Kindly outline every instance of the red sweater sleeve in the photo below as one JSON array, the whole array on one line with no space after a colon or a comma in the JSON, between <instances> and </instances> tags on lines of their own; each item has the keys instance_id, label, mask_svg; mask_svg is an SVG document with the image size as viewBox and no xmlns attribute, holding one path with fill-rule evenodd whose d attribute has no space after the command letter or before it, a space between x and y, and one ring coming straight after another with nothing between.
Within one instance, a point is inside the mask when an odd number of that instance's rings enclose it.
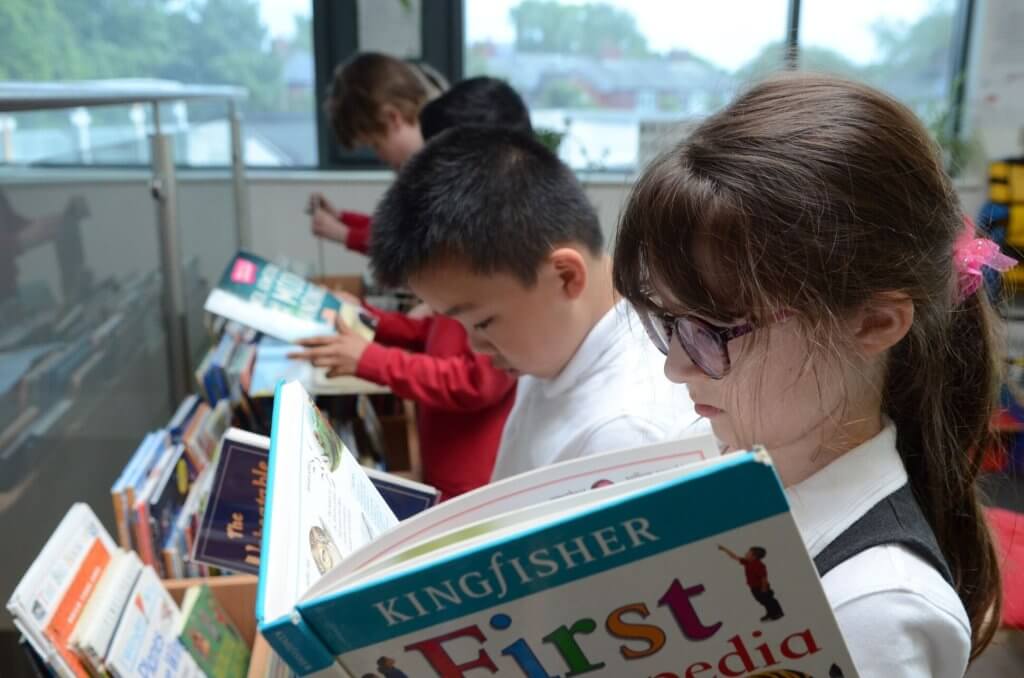
<instances>
[{"instance_id":1,"label":"red sweater sleeve","mask_svg":"<svg viewBox=\"0 0 1024 678\"><path fill-rule=\"evenodd\" d=\"M342 211L339 215L339 220L348 227L348 235L345 244L350 250L364 254L368 253L370 236L372 227L372 218L368 215L356 212Z\"/></svg>"},{"instance_id":2,"label":"red sweater sleeve","mask_svg":"<svg viewBox=\"0 0 1024 678\"><path fill-rule=\"evenodd\" d=\"M396 395L437 409L460 412L471 412L481 410L498 402L515 386L515 380L506 373L493 367L488 357L471 352L449 357L437 357L414 353L373 343L366 349L357 368L356 375L363 379L388 386Z\"/></svg>"},{"instance_id":3,"label":"red sweater sleeve","mask_svg":"<svg viewBox=\"0 0 1024 678\"><path fill-rule=\"evenodd\" d=\"M433 318L413 319L400 312L384 311L364 305L377 319L377 326L373 342L386 346L399 347L414 351L423 351Z\"/></svg>"}]
</instances>

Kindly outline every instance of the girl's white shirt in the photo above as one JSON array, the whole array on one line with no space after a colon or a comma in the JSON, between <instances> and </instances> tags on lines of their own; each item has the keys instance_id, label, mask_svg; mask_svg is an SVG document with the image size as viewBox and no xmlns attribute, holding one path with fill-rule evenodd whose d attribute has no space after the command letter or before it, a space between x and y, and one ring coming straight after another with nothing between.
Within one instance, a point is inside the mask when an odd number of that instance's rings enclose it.
<instances>
[{"instance_id":1,"label":"girl's white shirt","mask_svg":"<svg viewBox=\"0 0 1024 678\"><path fill-rule=\"evenodd\" d=\"M970 623L956 592L929 563L900 545L886 545L870 548L837 566L823 577L823 586L861 678L963 678L970 652ZM907 473L896 447L896 428L890 423L875 437L847 453L807 479L787 489L792 512L811 556L815 557L878 502L908 482Z\"/></svg>"}]
</instances>

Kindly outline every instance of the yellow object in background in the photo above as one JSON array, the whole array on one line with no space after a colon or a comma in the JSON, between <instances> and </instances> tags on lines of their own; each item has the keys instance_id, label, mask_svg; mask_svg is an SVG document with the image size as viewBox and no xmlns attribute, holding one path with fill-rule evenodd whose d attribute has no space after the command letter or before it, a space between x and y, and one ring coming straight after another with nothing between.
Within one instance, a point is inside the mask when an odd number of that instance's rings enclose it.
<instances>
[{"instance_id":1,"label":"yellow object in background","mask_svg":"<svg viewBox=\"0 0 1024 678\"><path fill-rule=\"evenodd\" d=\"M1010 166L1009 171L1008 183L1009 189L1009 202L1016 203L1024 203L1024 164L1016 163Z\"/></svg>"},{"instance_id":2,"label":"yellow object in background","mask_svg":"<svg viewBox=\"0 0 1024 678\"><path fill-rule=\"evenodd\" d=\"M1004 180L1008 178L1010 173L1010 165L1006 162L992 162L989 167L989 180Z\"/></svg>"},{"instance_id":3,"label":"yellow object in background","mask_svg":"<svg viewBox=\"0 0 1024 678\"><path fill-rule=\"evenodd\" d=\"M992 202L1000 203L1004 204L1010 202L1010 188L1008 184L1004 183L991 183L989 187L989 200Z\"/></svg>"}]
</instances>

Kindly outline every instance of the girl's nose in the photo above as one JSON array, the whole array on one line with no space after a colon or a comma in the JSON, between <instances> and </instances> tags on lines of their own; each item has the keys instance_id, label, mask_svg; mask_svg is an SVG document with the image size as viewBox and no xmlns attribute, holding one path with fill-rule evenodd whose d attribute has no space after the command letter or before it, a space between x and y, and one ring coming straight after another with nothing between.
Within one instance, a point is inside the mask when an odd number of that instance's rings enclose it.
<instances>
[{"instance_id":1,"label":"girl's nose","mask_svg":"<svg viewBox=\"0 0 1024 678\"><path fill-rule=\"evenodd\" d=\"M705 376L703 372L689 357L674 336L670 344L669 353L665 360L664 371L666 377L672 382L682 384L688 383Z\"/></svg>"}]
</instances>

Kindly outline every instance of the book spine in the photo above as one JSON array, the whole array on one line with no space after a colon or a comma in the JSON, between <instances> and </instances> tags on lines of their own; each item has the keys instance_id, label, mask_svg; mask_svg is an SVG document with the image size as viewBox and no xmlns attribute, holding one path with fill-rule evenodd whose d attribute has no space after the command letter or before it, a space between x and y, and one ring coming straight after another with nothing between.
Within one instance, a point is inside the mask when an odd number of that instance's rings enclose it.
<instances>
[{"instance_id":1,"label":"book spine","mask_svg":"<svg viewBox=\"0 0 1024 678\"><path fill-rule=\"evenodd\" d=\"M307 676L348 678L348 673L340 665L298 613L294 612L290 618L286 618L261 626L260 631L269 644L298 676Z\"/></svg>"},{"instance_id":2,"label":"book spine","mask_svg":"<svg viewBox=\"0 0 1024 678\"><path fill-rule=\"evenodd\" d=\"M142 560L145 564L155 568L157 567L150 526L149 508L147 503L143 502L137 507L136 514L135 531L137 551Z\"/></svg>"},{"instance_id":3,"label":"book spine","mask_svg":"<svg viewBox=\"0 0 1024 678\"><path fill-rule=\"evenodd\" d=\"M128 519L126 513L126 499L124 490L111 492L118 540L120 546L127 550L132 548L129 533Z\"/></svg>"}]
</instances>

